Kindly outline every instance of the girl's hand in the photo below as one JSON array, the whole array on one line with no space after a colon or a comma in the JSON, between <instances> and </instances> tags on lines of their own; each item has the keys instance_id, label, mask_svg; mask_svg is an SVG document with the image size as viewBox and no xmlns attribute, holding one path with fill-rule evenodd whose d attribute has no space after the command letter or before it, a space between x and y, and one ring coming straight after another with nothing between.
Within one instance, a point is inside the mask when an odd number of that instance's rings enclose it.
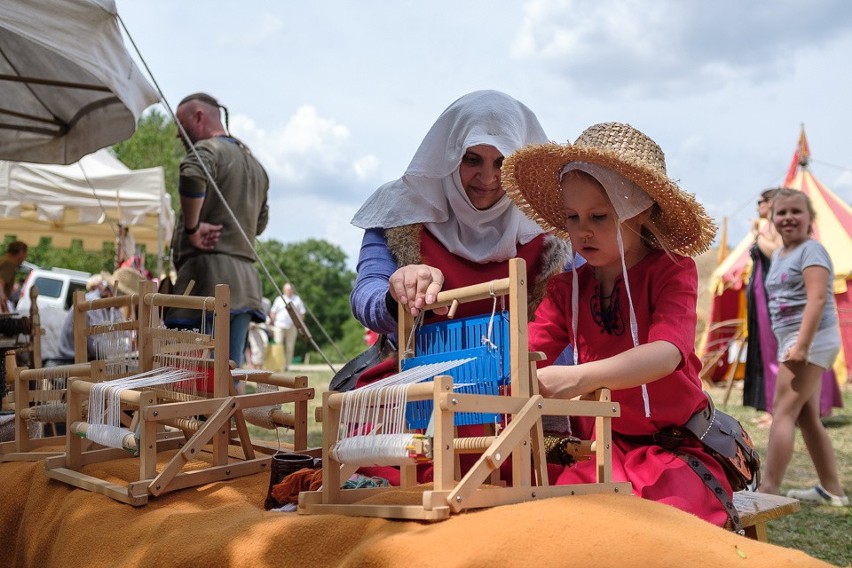
<instances>
[{"instance_id":1,"label":"girl's hand","mask_svg":"<svg viewBox=\"0 0 852 568\"><path fill-rule=\"evenodd\" d=\"M422 264L418 265L406 265L396 270L389 279L389 290L392 297L400 303L408 306L412 316L417 316L423 308L435 302L438 294L443 287L444 281L443 273L438 269L428 265ZM436 314L443 315L448 312L448 306L434 310Z\"/></svg>"},{"instance_id":2,"label":"girl's hand","mask_svg":"<svg viewBox=\"0 0 852 568\"><path fill-rule=\"evenodd\" d=\"M547 398L570 399L586 393L588 389L582 387L579 381L579 366L570 366L553 365L537 370L537 376L540 394Z\"/></svg>"},{"instance_id":3,"label":"girl's hand","mask_svg":"<svg viewBox=\"0 0 852 568\"><path fill-rule=\"evenodd\" d=\"M786 361L790 362L801 363L806 363L809 349L805 346L804 346L797 343L789 349L786 355Z\"/></svg>"}]
</instances>

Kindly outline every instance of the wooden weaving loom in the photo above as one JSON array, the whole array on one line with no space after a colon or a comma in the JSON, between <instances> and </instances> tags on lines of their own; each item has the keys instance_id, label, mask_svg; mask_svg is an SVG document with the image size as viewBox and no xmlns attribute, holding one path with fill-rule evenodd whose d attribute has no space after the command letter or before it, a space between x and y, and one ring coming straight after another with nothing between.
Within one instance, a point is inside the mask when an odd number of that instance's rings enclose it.
<instances>
[{"instance_id":1,"label":"wooden weaving loom","mask_svg":"<svg viewBox=\"0 0 852 568\"><path fill-rule=\"evenodd\" d=\"M393 401L396 395L383 396L381 390L365 402L358 390L345 393L325 393L322 410L323 434L323 485L320 491L300 493L299 512L303 514L336 514L422 520L440 520L462 511L557 496L606 492L631 494L631 484L612 481L611 436L611 419L620 415L619 405L611 401L607 389L596 392L593 400L566 400L546 399L539 395L535 378L535 362L542 354L529 354L527 344L527 296L525 264L521 258L509 261L509 278L442 292L430 309L450 307L450 318L459 304L493 298L504 297L508 304L508 341L499 347L508 351L508 389L511 394L470 394L458 392L452 376L441 373L431 382L404 385L406 403L425 401L431 403L431 422L425 436L412 434L409 419L405 429L410 440L406 449L409 457L381 463L382 456L370 456L369 438L379 439L396 411ZM542 423L542 416L596 416L596 441L583 441L597 459L597 483L556 486L548 486ZM370 463L400 466L401 487L340 489L356 468ZM373 498L384 492L414 487L416 477L416 464L430 459L434 470L433 487L423 490L420 504L387 504ZM492 436L462 437L456 432L457 417L463 413L494 414L508 417L506 427ZM369 408L373 432L365 434L363 425L344 417L352 397L359 397ZM400 344L410 335L415 323L406 309L400 306L399 316ZM340 457L342 443L359 436L364 443L348 462ZM456 458L463 453L481 453L475 465L462 476L459 471ZM509 485L499 479L500 466L512 456L512 481ZM419 355L416 348L414 353L400 353L401 368L405 367L405 358ZM470 342L462 350L479 347Z\"/></svg>"},{"instance_id":2,"label":"wooden weaving loom","mask_svg":"<svg viewBox=\"0 0 852 568\"><path fill-rule=\"evenodd\" d=\"M14 378L5 365L5 361L10 354L14 356L11 360L14 365L23 364L33 368L41 367L41 337L44 332L40 324L40 315L37 301L38 293L37 287L33 286L29 290L30 302L30 311L28 316L22 316L16 313L0 313L0 411L9 411L14 409Z\"/></svg>"},{"instance_id":3,"label":"wooden weaving loom","mask_svg":"<svg viewBox=\"0 0 852 568\"><path fill-rule=\"evenodd\" d=\"M7 369L15 381L18 404L15 420L15 440L13 448L0 457L0 461L35 461L63 453L55 450L33 451L44 447L65 445L65 434L58 435L57 425L65 425L67 414L67 382L70 377L86 377L92 382L100 382L124 377L139 370L138 352L134 347L135 338L139 336L141 328L138 308L139 294L121 295L93 300L86 300L86 291L74 292L71 314L73 319L74 364L32 369L17 366L7 358ZM96 311L105 312L104 321L90 325L89 318ZM41 431L37 438L30 434L34 424ZM88 345L91 340L95 357L91 361ZM130 417L123 416L126 425L130 424ZM47 435L45 429L50 429L53 435Z\"/></svg>"},{"instance_id":4,"label":"wooden weaving loom","mask_svg":"<svg viewBox=\"0 0 852 568\"><path fill-rule=\"evenodd\" d=\"M136 297L139 314L138 351L139 373L122 378L99 382L80 377L69 377L67 391L67 428L65 453L44 461L48 477L136 506L145 505L150 497L177 490L264 471L269 469L271 448L261 447L262 455L256 454L257 446L251 441L246 423L246 415L257 409L268 409L267 416L274 422L294 426L297 431L294 449L301 450L306 446L307 401L315 396L305 377L291 378L269 372L252 373L251 380L271 386L271 390L242 395L235 394L229 356L230 302L228 285L217 285L214 297L179 296L154 293L152 282L143 282ZM138 455L138 476L124 485L99 478L83 471L86 465ZM171 307L198 310L202 323L212 319L212 326L203 323L201 331L166 329L160 326L162 309ZM286 415L278 408L285 403L294 403L296 408L292 415ZM235 455L230 455L228 446L235 446ZM87 417L82 412L88 401Z\"/></svg>"},{"instance_id":5,"label":"wooden weaving loom","mask_svg":"<svg viewBox=\"0 0 852 568\"><path fill-rule=\"evenodd\" d=\"M37 306L37 288L33 286L30 290L32 326L31 345L25 348L30 353L24 358L30 366L19 366L22 359L18 349L6 353L5 360L6 377L11 387L14 403L14 439L0 444L0 462L17 461L35 461L62 453L55 450L41 450L49 446L60 446L65 437L57 434L57 424L65 421L65 382L69 375L88 376L92 373L88 364L41 367L40 336L43 332L39 327L39 318ZM75 304L84 297L84 292L78 292L74 299Z\"/></svg>"}]
</instances>

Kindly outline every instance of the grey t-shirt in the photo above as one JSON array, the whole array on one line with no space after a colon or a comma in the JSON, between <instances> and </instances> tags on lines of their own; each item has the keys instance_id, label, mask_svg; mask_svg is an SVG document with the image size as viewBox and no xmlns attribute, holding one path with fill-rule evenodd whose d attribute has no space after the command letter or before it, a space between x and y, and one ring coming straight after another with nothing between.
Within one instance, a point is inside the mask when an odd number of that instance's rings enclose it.
<instances>
[{"instance_id":1,"label":"grey t-shirt","mask_svg":"<svg viewBox=\"0 0 852 568\"><path fill-rule=\"evenodd\" d=\"M773 254L765 285L767 293L773 331L777 334L781 332L791 332L799 329L807 299L803 271L812 266L822 266L828 270L827 299L819 325L820 330L836 324L836 315L832 287L834 275L831 260L825 248L819 242L809 239L782 257L783 248L779 249Z\"/></svg>"}]
</instances>

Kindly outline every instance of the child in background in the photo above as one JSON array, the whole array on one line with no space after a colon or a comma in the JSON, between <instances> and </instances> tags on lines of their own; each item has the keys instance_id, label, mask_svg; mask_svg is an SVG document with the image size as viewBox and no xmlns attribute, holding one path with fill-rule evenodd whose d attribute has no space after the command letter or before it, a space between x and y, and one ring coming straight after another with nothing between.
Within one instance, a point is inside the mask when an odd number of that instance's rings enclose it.
<instances>
[{"instance_id":1,"label":"child in background","mask_svg":"<svg viewBox=\"0 0 852 568\"><path fill-rule=\"evenodd\" d=\"M828 253L820 243L812 239L814 212L809 198L801 191L785 188L774 194L772 205L772 220L784 246L774 252L765 283L773 329L778 342L779 368L775 385L772 426L770 430L765 472L760 488L762 492L777 494L793 452L795 427L798 423L820 483L809 490L790 490L787 495L803 501L836 506L848 506L849 501L840 482L831 441L820 419L819 407L822 372L831 367L840 349L840 339L832 290L833 268Z\"/></svg>"},{"instance_id":2,"label":"child in background","mask_svg":"<svg viewBox=\"0 0 852 568\"><path fill-rule=\"evenodd\" d=\"M621 417L613 419L613 481L630 481L636 495L675 506L720 526L734 516L731 487L723 470L698 438L687 434L674 452L661 446L660 437L684 426L694 416L707 411L710 403L699 381L700 363L694 352L698 274L692 257L708 249L717 228L699 203L666 175L664 154L655 142L628 124L606 123L589 127L573 145L546 144L527 147L508 157L503 166L504 185L513 201L543 228L569 238L575 251L588 261L581 268L553 277L529 327L529 350L545 352L548 359L539 365L538 380L543 396L568 399L607 387L621 407ZM560 484L587 483L595 480L596 466L594 459L551 470L551 481ZM559 366L551 364L568 344L574 345L575 366ZM586 439L592 436L592 420L574 418L574 434Z\"/></svg>"}]
</instances>

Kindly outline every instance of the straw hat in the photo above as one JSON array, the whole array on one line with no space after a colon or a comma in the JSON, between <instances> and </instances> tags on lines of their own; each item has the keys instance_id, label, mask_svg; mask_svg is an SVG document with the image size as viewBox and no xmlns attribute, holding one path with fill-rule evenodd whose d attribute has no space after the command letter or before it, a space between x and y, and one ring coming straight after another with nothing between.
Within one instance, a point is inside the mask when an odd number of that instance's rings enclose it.
<instances>
[{"instance_id":1,"label":"straw hat","mask_svg":"<svg viewBox=\"0 0 852 568\"><path fill-rule=\"evenodd\" d=\"M121 267L111 274L105 271L101 272L100 276L115 293L119 293L123 295L130 295L138 292L138 287L140 282L146 279L138 270L128 267Z\"/></svg>"},{"instance_id":2,"label":"straw hat","mask_svg":"<svg viewBox=\"0 0 852 568\"><path fill-rule=\"evenodd\" d=\"M567 238L566 221L563 204L563 192L560 184L563 167L571 162L585 162L605 167L628 179L649 195L659 206L652 209L651 220L656 228L659 240L652 238L652 245L681 255L694 256L708 250L716 234L716 225L694 196L683 191L666 174L665 157L659 146L651 139L630 125L619 123L602 123L590 127L581 134L574 145L551 143L528 146L514 153L505 160L502 169L502 186L518 207L545 229Z\"/></svg>"}]
</instances>

